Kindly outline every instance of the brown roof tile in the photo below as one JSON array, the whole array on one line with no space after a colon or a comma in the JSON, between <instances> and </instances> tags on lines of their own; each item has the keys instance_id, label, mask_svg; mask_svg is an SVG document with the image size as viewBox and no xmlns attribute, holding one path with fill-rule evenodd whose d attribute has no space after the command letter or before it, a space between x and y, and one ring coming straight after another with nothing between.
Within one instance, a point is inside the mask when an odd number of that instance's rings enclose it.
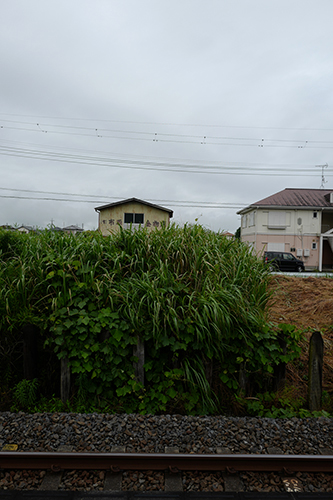
<instances>
[{"instance_id":1,"label":"brown roof tile","mask_svg":"<svg viewBox=\"0 0 333 500\"><path fill-rule=\"evenodd\" d=\"M333 190L317 189L300 189L286 188L284 190L251 204L250 206L262 206L307 207L314 207L318 208L331 207L333 206L330 202L329 195Z\"/></svg>"}]
</instances>

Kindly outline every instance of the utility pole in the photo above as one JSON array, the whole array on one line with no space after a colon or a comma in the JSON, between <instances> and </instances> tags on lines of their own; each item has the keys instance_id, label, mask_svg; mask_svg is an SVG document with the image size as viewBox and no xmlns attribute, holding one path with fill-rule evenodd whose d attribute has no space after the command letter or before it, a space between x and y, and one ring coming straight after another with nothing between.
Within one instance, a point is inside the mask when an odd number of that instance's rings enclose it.
<instances>
[{"instance_id":1,"label":"utility pole","mask_svg":"<svg viewBox=\"0 0 333 500\"><path fill-rule=\"evenodd\" d=\"M328 181L325 180L324 169L327 168L328 168L328 163L327 163L323 165L317 165L315 166L321 168L322 171L321 178L322 176L322 180L320 188L322 189L324 188L324 184L328 182Z\"/></svg>"}]
</instances>

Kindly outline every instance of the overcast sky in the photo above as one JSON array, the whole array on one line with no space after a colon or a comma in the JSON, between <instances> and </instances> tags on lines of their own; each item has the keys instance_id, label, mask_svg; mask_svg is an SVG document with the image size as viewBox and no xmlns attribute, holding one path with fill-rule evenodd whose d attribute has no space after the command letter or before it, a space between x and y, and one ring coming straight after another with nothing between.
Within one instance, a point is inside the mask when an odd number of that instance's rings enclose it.
<instances>
[{"instance_id":1,"label":"overcast sky","mask_svg":"<svg viewBox=\"0 0 333 500\"><path fill-rule=\"evenodd\" d=\"M97 228L98 218L94 208L104 203L135 197L161 205L174 211L174 221L180 224L198 222L211 229L235 231L240 224L238 210L287 187L310 188L332 188L333 109L333 0L1 0L0 5L0 224L23 224L45 227L52 222L59 227L78 223L88 229Z\"/></svg>"}]
</instances>

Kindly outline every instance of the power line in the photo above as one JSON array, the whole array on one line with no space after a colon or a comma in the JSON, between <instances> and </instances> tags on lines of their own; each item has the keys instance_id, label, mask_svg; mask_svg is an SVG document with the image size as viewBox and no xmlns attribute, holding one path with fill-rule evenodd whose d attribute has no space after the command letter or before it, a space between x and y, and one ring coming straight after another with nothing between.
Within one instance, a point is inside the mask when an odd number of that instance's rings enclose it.
<instances>
[{"instance_id":1,"label":"power line","mask_svg":"<svg viewBox=\"0 0 333 500\"><path fill-rule=\"evenodd\" d=\"M49 130L43 130L47 127L50 127L67 129L91 131L95 135L102 137L100 133L108 132L117 133L134 134L152 136L157 140L158 137L177 137L199 139L200 141L210 139L218 140L245 141L253 141L257 143L265 141L267 142L292 143L300 144L304 145L312 143L321 144L333 144L333 141L325 141L298 139L280 139L256 137L241 137L219 136L209 136L201 134L199 135L188 134L170 133L151 131L125 130L121 129L111 129L91 127L75 126L71 125L55 124L48 123L42 124L34 122L26 122L4 119L2 122L22 124L25 125L29 125L33 127L38 127L38 131L47 133Z\"/></svg>"},{"instance_id":2,"label":"power line","mask_svg":"<svg viewBox=\"0 0 333 500\"><path fill-rule=\"evenodd\" d=\"M42 129L39 123L31 124L36 128L14 127L1 125L0 129L15 130L48 134L53 134L70 136L93 137L97 137L101 139L111 139L152 142L205 145L224 146L253 147L266 148L323 149L333 149L333 141L324 141L297 139L283 139L231 137L200 135L172 134L150 131L152 132L101 129L95 128L76 127L59 125L49 125L49 126L91 131L91 133L60 131ZM103 130L117 134L131 134L133 135L106 135ZM135 137L133 133L139 136ZM220 142L222 141L230 141L228 142ZM249 141L247 142L239 142L241 141ZM328 144L331 146L324 146Z\"/></svg>"},{"instance_id":3,"label":"power line","mask_svg":"<svg viewBox=\"0 0 333 500\"><path fill-rule=\"evenodd\" d=\"M75 193L59 192L39 190L0 187L0 190L9 191L26 192L40 194L50 194L66 196L78 196L90 198L98 198L100 202L99 195L84 194L80 193ZM209 202L194 200L196 201L190 200L185 200L153 199L149 198L148 200L151 202L164 203L192 203L208 205L212 204L217 205L224 205L226 206L231 205L233 206L238 205L246 206L249 204L240 203L242 204L222 202L224 203L208 201ZM109 203L110 199L117 200L121 199L121 196L116 197L108 196L108 200L104 203Z\"/></svg>"},{"instance_id":4,"label":"power line","mask_svg":"<svg viewBox=\"0 0 333 500\"><path fill-rule=\"evenodd\" d=\"M108 157L116 155L119 157L129 158L132 163L135 160L147 163L147 160L156 166L156 162L174 165L177 161L182 167L184 164L199 167L206 168L207 164L203 165L201 160L170 157L168 158L159 156L137 155L133 154L129 155L122 152L109 152L79 148L61 147L53 145L52 148L62 151L79 152L83 152L91 154L109 155ZM256 166L271 167L296 167L303 169L308 167L313 168L313 164L297 163L279 163L245 162L248 167ZM23 141L4 140L1 142L11 145L28 146L30 151L33 145L42 149L46 149L45 145L41 144L22 142ZM244 162L236 161L228 161L214 160L210 159L209 162L214 166L228 165L231 166L239 166L244 165ZM64 154L74 154L72 153L61 153Z\"/></svg>"},{"instance_id":5,"label":"power line","mask_svg":"<svg viewBox=\"0 0 333 500\"><path fill-rule=\"evenodd\" d=\"M167 122L145 121L123 120L91 118L64 117L54 116L27 115L0 112L0 115L9 116L16 116L24 118L50 119L59 120L69 120L85 122L117 123L145 125L166 126L195 127L220 128L241 129L268 130L279 130L302 131L332 131L332 128L318 128L296 127L284 127L262 126L241 125L207 124Z\"/></svg>"},{"instance_id":6,"label":"power line","mask_svg":"<svg viewBox=\"0 0 333 500\"><path fill-rule=\"evenodd\" d=\"M145 160L113 158L71 154L48 151L33 150L31 149L0 146L0 154L8 156L36 159L47 161L53 161L61 163L68 163L102 167L141 170L163 171L188 173L238 175L254 175L293 176L300 173L304 176L317 176L312 168L297 168L271 167L223 165L210 165L179 163L149 161Z\"/></svg>"},{"instance_id":7,"label":"power line","mask_svg":"<svg viewBox=\"0 0 333 500\"><path fill-rule=\"evenodd\" d=\"M230 202L231 203L226 202L220 203L221 202L190 200L184 200L154 199L148 198L147 201L154 202L161 204L167 203L171 203L178 206L183 206L187 205L205 208L212 208L220 207L225 208L231 208L243 206L247 206L249 204ZM37 190L16 188L0 187L0 190L5 191L25 192L29 193L42 194L66 196L72 196L88 198L96 198L96 200L88 200L89 203L108 203L112 200L121 200L120 196L116 197L108 196L108 200L101 200L100 195L85 194L79 193L56 192L52 191ZM77 200L61 198L62 199L33 197L21 197L14 195L0 195L0 197L7 198L47 200L51 199L57 201L70 201L87 202L87 200Z\"/></svg>"},{"instance_id":8,"label":"power line","mask_svg":"<svg viewBox=\"0 0 333 500\"><path fill-rule=\"evenodd\" d=\"M95 200L80 200L64 198L42 197L27 196L7 195L0 195L0 198L11 199L25 200L48 201L66 202L81 203L91 203L98 204L103 203L107 204L111 200L103 201L101 199ZM240 209L248 205L240 204L203 204L204 202L193 203L191 202L173 202L173 206L188 208L195 208L208 209L206 208L215 209ZM147 199L147 201L153 201L148 199Z\"/></svg>"}]
</instances>

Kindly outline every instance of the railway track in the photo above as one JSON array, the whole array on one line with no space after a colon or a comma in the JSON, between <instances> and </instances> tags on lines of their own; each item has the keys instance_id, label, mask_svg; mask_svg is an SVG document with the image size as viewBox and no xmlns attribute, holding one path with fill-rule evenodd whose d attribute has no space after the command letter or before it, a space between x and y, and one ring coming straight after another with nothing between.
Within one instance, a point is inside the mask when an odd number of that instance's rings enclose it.
<instances>
[{"instance_id":1,"label":"railway track","mask_svg":"<svg viewBox=\"0 0 333 500\"><path fill-rule=\"evenodd\" d=\"M265 498L294 499L299 498L333 498L333 493L315 493L310 497L308 492L303 494L302 475L310 474L333 475L333 455L252 455L246 454L218 455L163 453L156 454L119 452L113 453L38 452L1 452L0 453L0 470L20 479L20 470L27 476L37 470L39 479L35 481L34 491L17 491L0 489L0 498L11 500L25 498L53 498L52 493L58 498L75 499L85 498L86 494L92 498L108 498L127 499L151 495L171 499L179 499L186 494L184 490L184 477L192 474L192 478L205 473L216 476L219 487L212 492L191 492L192 498L195 494L201 498L219 494L219 498L258 498L258 492L241 492L245 489L243 481L244 474L264 475L269 478L272 484L280 483L280 493L265 491ZM142 492L124 491L124 478L132 471L133 476L139 477L146 473L150 481L154 483L154 474L164 474L164 489L153 492L146 488ZM93 484L92 492L62 491L65 474L74 476L75 471L84 471L83 477L89 477L90 473L99 478L99 484ZM18 484L18 490L24 484L24 480ZM79 486L85 482L78 481ZM90 483L97 479L91 479Z\"/></svg>"},{"instance_id":2,"label":"railway track","mask_svg":"<svg viewBox=\"0 0 333 500\"><path fill-rule=\"evenodd\" d=\"M49 469L55 471L60 470L79 469L110 470L115 473L124 470L146 470L178 472L185 470L216 471L225 471L231 473L243 471L280 472L292 473L297 472L333 472L333 455L266 455L232 454L228 455L210 454L189 454L167 453L158 454L136 453L105 453L45 452L0 452L0 469Z\"/></svg>"}]
</instances>

